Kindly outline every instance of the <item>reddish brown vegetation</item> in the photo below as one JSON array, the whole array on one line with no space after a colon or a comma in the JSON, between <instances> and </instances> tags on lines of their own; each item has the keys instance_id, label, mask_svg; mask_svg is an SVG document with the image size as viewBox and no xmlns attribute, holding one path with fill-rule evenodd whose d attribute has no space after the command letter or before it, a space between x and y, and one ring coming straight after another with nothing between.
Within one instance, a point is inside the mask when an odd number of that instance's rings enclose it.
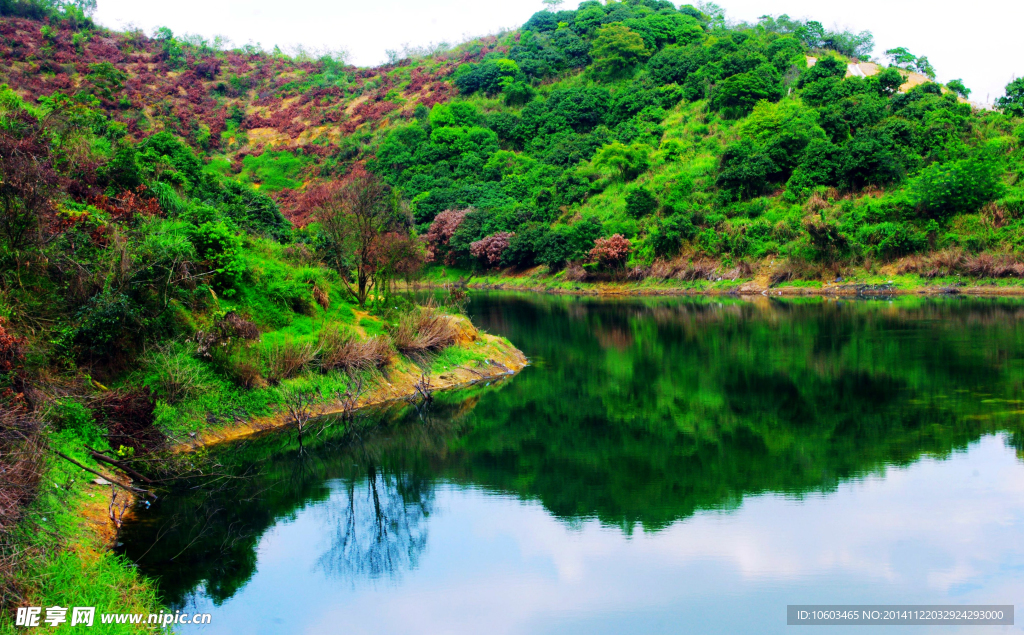
<instances>
[{"instance_id":1,"label":"reddish brown vegetation","mask_svg":"<svg viewBox=\"0 0 1024 635\"><path fill-rule=\"evenodd\" d=\"M499 232L482 239L471 243L470 248L471 255L481 260L491 267L497 266L501 261L502 256L505 250L509 247L511 239L515 236L513 232Z\"/></svg>"},{"instance_id":2,"label":"reddish brown vegetation","mask_svg":"<svg viewBox=\"0 0 1024 635\"><path fill-rule=\"evenodd\" d=\"M466 215L470 210L466 209L460 210L453 210L449 209L441 212L436 216L431 225L426 236L427 246L427 262L437 261L441 255L445 257L445 264L452 264L449 259L448 245L452 237L464 220Z\"/></svg>"},{"instance_id":3,"label":"reddish brown vegetation","mask_svg":"<svg viewBox=\"0 0 1024 635\"><path fill-rule=\"evenodd\" d=\"M147 187L140 185L134 192L128 191L123 192L120 196L112 198L105 195L99 195L92 198L91 202L96 208L109 214L113 220L123 222L132 222L139 216L156 216L161 215L161 210L156 199L145 195Z\"/></svg>"},{"instance_id":4,"label":"reddish brown vegetation","mask_svg":"<svg viewBox=\"0 0 1024 635\"><path fill-rule=\"evenodd\" d=\"M241 108L240 130L268 127L289 140L275 149L304 152L319 159L341 159L344 164L348 150L336 144L310 144L299 137L315 126L339 126L346 135L363 126L377 127L393 116L411 117L418 103L427 107L450 100L456 91L449 78L459 64L478 61L497 48L493 37L474 50L442 55L431 61L406 59L393 66L367 69L345 67L340 70L350 77L349 88L313 86L293 74L301 70L308 76L324 71L324 61L295 61L278 56L234 51L205 56L186 46L186 68L175 70L163 53L160 42L136 31L127 33L93 32L85 43L74 44L75 29L68 24L51 24L57 35L47 41L40 32L40 22L0 17L0 79L31 100L60 91L70 94L85 89L95 92L117 120L125 124L134 141L164 129L198 145L200 137L206 148L222 149L221 135L227 128L229 119ZM107 62L128 73L127 79L105 92L87 79L94 64ZM302 224L308 219L300 199L285 191L272 193L286 215ZM359 105L346 114L346 101L364 97ZM71 193L84 198L96 192Z\"/></svg>"},{"instance_id":5,"label":"reddish brown vegetation","mask_svg":"<svg viewBox=\"0 0 1024 635\"><path fill-rule=\"evenodd\" d=\"M615 266L624 263L630 252L631 244L629 240L625 238L620 234L615 234L608 238L599 238L595 240L595 245L588 254L591 259L605 266Z\"/></svg>"},{"instance_id":6,"label":"reddish brown vegetation","mask_svg":"<svg viewBox=\"0 0 1024 635\"><path fill-rule=\"evenodd\" d=\"M107 392L90 404L96 420L106 427L108 431L107 437L111 446L115 448L122 446L133 448L139 454L159 449L165 443L165 437L154 425L154 403L148 388L127 390L119 390Z\"/></svg>"}]
</instances>

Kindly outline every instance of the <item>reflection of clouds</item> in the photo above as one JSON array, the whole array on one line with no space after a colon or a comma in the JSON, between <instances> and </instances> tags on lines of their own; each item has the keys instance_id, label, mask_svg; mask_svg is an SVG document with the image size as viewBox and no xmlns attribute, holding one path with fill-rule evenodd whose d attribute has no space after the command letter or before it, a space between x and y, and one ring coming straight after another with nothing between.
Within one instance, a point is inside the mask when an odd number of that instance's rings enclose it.
<instances>
[{"instance_id":1,"label":"reflection of clouds","mask_svg":"<svg viewBox=\"0 0 1024 635\"><path fill-rule=\"evenodd\" d=\"M998 438L990 437L945 461L929 459L859 481L840 484L836 492L795 498L777 494L748 498L732 512L704 512L653 534L636 531L630 536L592 520L569 525L552 517L540 504L451 485L436 486L432 515L421 521L431 535L416 567L391 584L351 584L328 573L317 564L324 553L324 513L317 507L297 512L294 522L278 526L261 541L258 572L249 585L214 612L214 632L397 633L655 633L660 632L783 633L786 603L1011 603L1024 592L1024 468ZM956 626L913 629L917 632L957 633Z\"/></svg>"}]
</instances>

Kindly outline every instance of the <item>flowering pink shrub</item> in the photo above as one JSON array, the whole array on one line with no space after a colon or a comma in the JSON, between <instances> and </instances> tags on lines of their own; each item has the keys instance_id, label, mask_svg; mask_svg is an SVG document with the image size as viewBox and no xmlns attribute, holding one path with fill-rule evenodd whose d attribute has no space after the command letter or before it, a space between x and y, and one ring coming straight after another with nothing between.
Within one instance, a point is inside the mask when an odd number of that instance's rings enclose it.
<instances>
[{"instance_id":1,"label":"flowering pink shrub","mask_svg":"<svg viewBox=\"0 0 1024 635\"><path fill-rule=\"evenodd\" d=\"M595 240L595 246L589 253L591 260L596 261L604 265L610 266L619 264L625 261L629 254L631 246L631 242L620 234L615 234L608 238L599 238Z\"/></svg>"},{"instance_id":2,"label":"flowering pink shrub","mask_svg":"<svg viewBox=\"0 0 1024 635\"><path fill-rule=\"evenodd\" d=\"M463 221L469 210L446 210L439 213L433 221L425 237L428 245L427 250L427 262L433 262L441 255L446 253L449 241Z\"/></svg>"},{"instance_id":3,"label":"flowering pink shrub","mask_svg":"<svg viewBox=\"0 0 1024 635\"><path fill-rule=\"evenodd\" d=\"M494 267L500 263L502 255L509 246L514 233L510 232L499 232L482 239L471 243L470 248L471 255L480 259L486 262L488 266Z\"/></svg>"}]
</instances>

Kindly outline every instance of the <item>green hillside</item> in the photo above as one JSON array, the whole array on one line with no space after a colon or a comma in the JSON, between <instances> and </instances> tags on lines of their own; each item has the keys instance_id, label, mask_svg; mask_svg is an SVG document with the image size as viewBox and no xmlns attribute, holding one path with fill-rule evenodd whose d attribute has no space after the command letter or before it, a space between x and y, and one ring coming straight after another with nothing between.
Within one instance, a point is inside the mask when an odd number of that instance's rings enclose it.
<instances>
[{"instance_id":1,"label":"green hillside","mask_svg":"<svg viewBox=\"0 0 1024 635\"><path fill-rule=\"evenodd\" d=\"M337 180L362 164L400 190L435 261L460 270L557 273L567 266L574 279L751 279L765 273L773 283L865 273L926 278L963 275L987 278L1019 276L1017 222L1023 210L1019 178L1024 82L1010 84L997 112L978 109L961 97L970 93L958 79L945 87L930 81L931 63L901 48L885 52L891 66L853 65L875 53L870 33L830 32L815 22L765 16L756 24L730 24L713 4L708 13L662 1L589 3L573 11L540 11L518 30L471 41L449 50L414 51L374 70L351 67L335 57L288 56L253 49L219 50L217 43L160 30L154 35L106 32L83 20L47 18L50 24L5 18L2 78L29 101L66 93L127 130L110 125L99 162L162 130L181 138L204 157L206 170L259 188L280 205L284 215L302 226L312 220L309 193L320 183ZM107 182L108 194L128 184Z\"/></svg>"}]
</instances>

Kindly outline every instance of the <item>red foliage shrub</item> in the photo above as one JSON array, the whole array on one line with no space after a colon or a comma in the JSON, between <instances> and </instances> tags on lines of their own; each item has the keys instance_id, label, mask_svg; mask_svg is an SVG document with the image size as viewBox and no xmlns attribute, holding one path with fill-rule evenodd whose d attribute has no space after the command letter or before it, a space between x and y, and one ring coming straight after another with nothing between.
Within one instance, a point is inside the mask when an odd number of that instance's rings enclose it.
<instances>
[{"instance_id":1,"label":"red foliage shrub","mask_svg":"<svg viewBox=\"0 0 1024 635\"><path fill-rule=\"evenodd\" d=\"M196 74L201 77L208 80L212 80L216 77L220 70L220 62L215 59L208 59L198 64L195 69Z\"/></svg>"},{"instance_id":2,"label":"red foliage shrub","mask_svg":"<svg viewBox=\"0 0 1024 635\"><path fill-rule=\"evenodd\" d=\"M94 197L91 202L97 208L111 215L112 220L123 222L132 222L138 216L158 216L162 213L156 198L145 196L146 186L139 186L134 192L126 191L117 197L111 198L105 195Z\"/></svg>"},{"instance_id":3,"label":"red foliage shrub","mask_svg":"<svg viewBox=\"0 0 1024 635\"><path fill-rule=\"evenodd\" d=\"M485 261L487 265L493 267L498 265L504 252L509 246L514 233L510 232L500 232L471 243L470 248L471 255Z\"/></svg>"},{"instance_id":4,"label":"red foliage shrub","mask_svg":"<svg viewBox=\"0 0 1024 635\"><path fill-rule=\"evenodd\" d=\"M440 254L447 252L447 247L452 236L464 220L469 209L455 210L448 209L438 214L433 221L426 235L426 240L428 244L427 253L427 262L434 262Z\"/></svg>"},{"instance_id":5,"label":"red foliage shrub","mask_svg":"<svg viewBox=\"0 0 1024 635\"><path fill-rule=\"evenodd\" d=\"M608 238L599 238L595 240L595 245L589 253L590 259L606 266L611 266L619 264L625 261L630 252L631 242L620 234L615 234Z\"/></svg>"}]
</instances>

